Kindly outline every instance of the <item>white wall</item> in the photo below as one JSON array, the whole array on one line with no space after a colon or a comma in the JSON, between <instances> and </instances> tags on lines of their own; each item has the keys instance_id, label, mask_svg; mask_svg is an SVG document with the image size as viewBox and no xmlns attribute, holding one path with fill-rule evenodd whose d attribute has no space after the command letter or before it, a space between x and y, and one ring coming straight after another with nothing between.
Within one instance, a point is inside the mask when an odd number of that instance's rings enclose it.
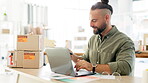
<instances>
[{"instance_id":1,"label":"white wall","mask_svg":"<svg viewBox=\"0 0 148 83\"><path fill-rule=\"evenodd\" d=\"M23 9L22 5L23 7L22 3L23 5L23 0L0 0L2 3L0 3L0 8L3 10L0 10L1 11L0 14L4 14L2 13L6 12L8 16L8 20L13 21L21 21L21 18L22 12L21 12Z\"/></svg>"},{"instance_id":2,"label":"white wall","mask_svg":"<svg viewBox=\"0 0 148 83\"><path fill-rule=\"evenodd\" d=\"M17 29L18 31L20 27L21 29L21 25L25 25L27 23L25 23L27 19L26 14L23 13L27 10L24 8L26 8L24 4L27 3L37 4L43 6L48 6L48 26L49 30L48 31L48 35L49 39L51 39L56 40L58 45L62 46L65 42L66 39L71 40L74 35L76 30L77 30L78 26L81 26L85 28L86 29L89 36L93 34L91 30L92 30L90 26L89 25L89 10L92 4L93 4L101 0L0 0L0 20L2 20L2 15L6 10L6 12L8 15L8 20L13 22L15 24L14 27L14 33L17 33L18 35ZM136 30L135 29L135 24L133 28L133 22L135 22L133 16L132 0L110 0L109 4L111 4L114 12L112 18L112 24L116 25L120 31L124 32L134 40L138 39L137 38L136 33L132 31ZM139 18L137 22L136 20L137 24L139 22ZM57 35L57 33L59 34L61 35ZM143 8L146 9L147 7Z\"/></svg>"}]
</instances>

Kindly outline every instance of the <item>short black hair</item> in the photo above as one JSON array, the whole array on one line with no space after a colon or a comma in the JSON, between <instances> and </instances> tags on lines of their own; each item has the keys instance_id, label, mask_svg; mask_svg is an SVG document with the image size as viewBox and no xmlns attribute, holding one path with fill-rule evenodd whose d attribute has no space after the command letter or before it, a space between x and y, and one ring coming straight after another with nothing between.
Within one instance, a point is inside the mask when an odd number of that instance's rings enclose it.
<instances>
[{"instance_id":1,"label":"short black hair","mask_svg":"<svg viewBox=\"0 0 148 83\"><path fill-rule=\"evenodd\" d=\"M107 9L111 11L111 14L113 14L113 10L112 6L108 4L109 0L101 0L101 2L98 2L91 7L91 10L100 9Z\"/></svg>"}]
</instances>

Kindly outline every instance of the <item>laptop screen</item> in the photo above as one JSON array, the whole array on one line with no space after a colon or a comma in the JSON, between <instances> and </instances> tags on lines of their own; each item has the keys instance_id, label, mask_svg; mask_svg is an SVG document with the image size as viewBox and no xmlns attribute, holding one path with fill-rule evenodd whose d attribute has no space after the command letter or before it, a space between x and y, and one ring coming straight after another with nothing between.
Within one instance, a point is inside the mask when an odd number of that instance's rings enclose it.
<instances>
[{"instance_id":1,"label":"laptop screen","mask_svg":"<svg viewBox=\"0 0 148 83\"><path fill-rule=\"evenodd\" d=\"M91 72L91 71L84 70L86 69L81 69L80 71L76 71L76 69L74 67L75 64L74 63L71 59L69 50L66 48L58 47L54 47L56 48L48 48L44 51L46 52L48 56L48 60L51 68L51 72L52 70L53 72L66 75L74 76L78 77L76 76L82 76L91 75L96 74Z\"/></svg>"},{"instance_id":2,"label":"laptop screen","mask_svg":"<svg viewBox=\"0 0 148 83\"><path fill-rule=\"evenodd\" d=\"M52 71L57 73L62 74L68 75L75 76L74 67L73 69L72 61L70 55L70 54L67 48L57 47L53 48L48 48L44 51L46 52L48 56L48 60Z\"/></svg>"}]
</instances>

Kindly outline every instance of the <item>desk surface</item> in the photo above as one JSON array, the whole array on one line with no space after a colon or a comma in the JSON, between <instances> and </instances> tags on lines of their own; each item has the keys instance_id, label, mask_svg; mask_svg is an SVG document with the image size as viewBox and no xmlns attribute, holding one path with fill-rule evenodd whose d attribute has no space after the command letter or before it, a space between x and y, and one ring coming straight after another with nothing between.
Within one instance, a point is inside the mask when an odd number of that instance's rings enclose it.
<instances>
[{"instance_id":1,"label":"desk surface","mask_svg":"<svg viewBox=\"0 0 148 83\"><path fill-rule=\"evenodd\" d=\"M58 83L56 82L61 83L58 81L54 80L53 81L50 77L52 73L50 69L49 63L48 65L43 67L39 69L30 69L16 68L8 68L8 69L18 72L20 74L28 76L26 77L37 79L43 82L44 83L54 82ZM87 83L141 83L141 78L129 76L122 76L120 82L116 80L112 79L101 79L89 82Z\"/></svg>"},{"instance_id":2,"label":"desk surface","mask_svg":"<svg viewBox=\"0 0 148 83\"><path fill-rule=\"evenodd\" d=\"M142 52L138 54L136 52L135 56L136 54L136 58L148 58L148 52ZM83 53L74 53L79 56L83 55Z\"/></svg>"}]
</instances>

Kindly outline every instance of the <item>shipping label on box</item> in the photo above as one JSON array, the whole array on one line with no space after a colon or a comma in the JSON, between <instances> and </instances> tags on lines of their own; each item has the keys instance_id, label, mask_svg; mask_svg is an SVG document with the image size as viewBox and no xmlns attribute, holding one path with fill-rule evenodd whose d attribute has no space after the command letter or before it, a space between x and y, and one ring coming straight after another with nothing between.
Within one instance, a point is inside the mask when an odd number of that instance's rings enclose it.
<instances>
[{"instance_id":1,"label":"shipping label on box","mask_svg":"<svg viewBox=\"0 0 148 83\"><path fill-rule=\"evenodd\" d=\"M19 35L18 34L17 41L18 42L27 42L27 38L28 40L27 36Z\"/></svg>"},{"instance_id":2,"label":"shipping label on box","mask_svg":"<svg viewBox=\"0 0 148 83\"><path fill-rule=\"evenodd\" d=\"M24 59L29 60L34 60L35 58L35 53L24 53Z\"/></svg>"},{"instance_id":3,"label":"shipping label on box","mask_svg":"<svg viewBox=\"0 0 148 83\"><path fill-rule=\"evenodd\" d=\"M16 50L30 50L34 51L38 50L42 51L44 48L44 39L42 35L18 35L17 38L17 45Z\"/></svg>"},{"instance_id":4,"label":"shipping label on box","mask_svg":"<svg viewBox=\"0 0 148 83\"><path fill-rule=\"evenodd\" d=\"M15 57L16 59L15 54L15 52L13 51L8 51L9 55L8 53L7 62L7 66L10 67L16 67L16 62Z\"/></svg>"},{"instance_id":5,"label":"shipping label on box","mask_svg":"<svg viewBox=\"0 0 148 83\"><path fill-rule=\"evenodd\" d=\"M43 66L43 52L38 52L40 51L36 52L32 52L24 51L23 58L23 68L39 68Z\"/></svg>"},{"instance_id":6,"label":"shipping label on box","mask_svg":"<svg viewBox=\"0 0 148 83\"><path fill-rule=\"evenodd\" d=\"M7 66L10 67L23 67L23 55L24 51L10 51L12 52L8 52L10 53L8 57Z\"/></svg>"}]
</instances>

